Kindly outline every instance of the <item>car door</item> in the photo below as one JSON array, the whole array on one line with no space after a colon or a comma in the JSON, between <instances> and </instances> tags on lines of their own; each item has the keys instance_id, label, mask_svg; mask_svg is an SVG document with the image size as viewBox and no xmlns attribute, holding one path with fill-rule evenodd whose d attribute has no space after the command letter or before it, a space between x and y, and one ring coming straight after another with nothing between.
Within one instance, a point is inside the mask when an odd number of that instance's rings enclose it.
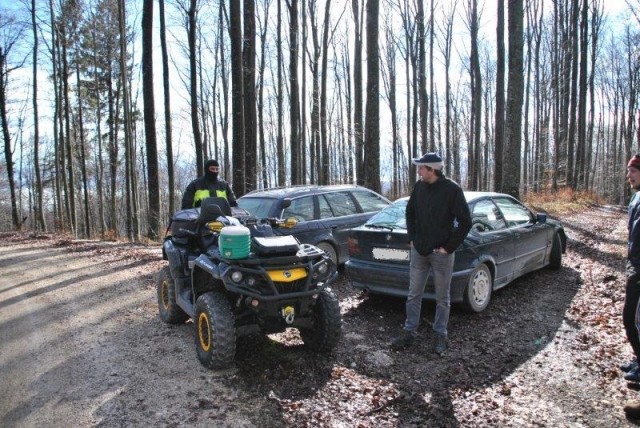
<instances>
[{"instance_id":1,"label":"car door","mask_svg":"<svg viewBox=\"0 0 640 428\"><path fill-rule=\"evenodd\" d=\"M318 195L318 204L324 226L331 234L337 246L337 250L339 263L346 261L348 257L348 240L349 230L362 224L368 219L368 216L360 212L355 200L349 191L339 191Z\"/></svg>"},{"instance_id":2,"label":"car door","mask_svg":"<svg viewBox=\"0 0 640 428\"><path fill-rule=\"evenodd\" d=\"M319 242L319 235L323 234L323 226L318 217L315 198L315 195L305 195L305 196L293 198L289 206L282 211L282 218L288 218L292 217L296 219L298 223L292 228L278 228L274 229L274 233L280 235L292 235L298 239L300 243L306 243L314 245Z\"/></svg>"},{"instance_id":3,"label":"car door","mask_svg":"<svg viewBox=\"0 0 640 428\"><path fill-rule=\"evenodd\" d=\"M488 259L492 261L495 267L494 287L499 288L510 282L513 278L515 258L515 245L512 231L508 228L500 211L492 200L488 198L479 200L471 206L472 226L466 240L469 245L475 259ZM460 257L456 254L456 263Z\"/></svg>"},{"instance_id":4,"label":"car door","mask_svg":"<svg viewBox=\"0 0 640 428\"><path fill-rule=\"evenodd\" d=\"M539 268L543 266L545 256L549 242L548 232L549 228L545 224L537 222L535 217L529 209L513 198L507 197L497 197L493 199L504 217L508 227L513 234L515 246L514 278Z\"/></svg>"}]
</instances>

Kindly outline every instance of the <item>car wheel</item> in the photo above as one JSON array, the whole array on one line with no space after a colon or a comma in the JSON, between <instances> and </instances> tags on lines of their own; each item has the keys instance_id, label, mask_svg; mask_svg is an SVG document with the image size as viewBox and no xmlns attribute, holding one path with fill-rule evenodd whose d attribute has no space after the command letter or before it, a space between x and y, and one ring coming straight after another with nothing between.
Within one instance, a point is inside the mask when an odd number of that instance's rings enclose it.
<instances>
[{"instance_id":1,"label":"car wheel","mask_svg":"<svg viewBox=\"0 0 640 428\"><path fill-rule=\"evenodd\" d=\"M562 246L561 239L559 233L555 233L551 250L549 261L549 269L560 269L562 265Z\"/></svg>"},{"instance_id":2,"label":"car wheel","mask_svg":"<svg viewBox=\"0 0 640 428\"><path fill-rule=\"evenodd\" d=\"M236 335L234 317L229 302L223 294L218 292L207 292L199 297L196 302L194 319L196 348L198 358L203 365L208 368L223 368L230 365L234 360L236 348Z\"/></svg>"},{"instance_id":3,"label":"car wheel","mask_svg":"<svg viewBox=\"0 0 640 428\"><path fill-rule=\"evenodd\" d=\"M342 322L340 308L338 300L334 293L323 289L319 294L315 304L312 310L313 328L301 328L300 333L301 337L305 344L315 351L324 352L329 352L334 349L340 339Z\"/></svg>"},{"instance_id":4,"label":"car wheel","mask_svg":"<svg viewBox=\"0 0 640 428\"><path fill-rule=\"evenodd\" d=\"M469 281L464 291L463 300L463 306L467 311L477 313L483 311L488 305L491 298L493 283L492 277L488 267L484 264L479 264L473 271L469 278Z\"/></svg>"},{"instance_id":5,"label":"car wheel","mask_svg":"<svg viewBox=\"0 0 640 428\"><path fill-rule=\"evenodd\" d=\"M170 267L165 265L161 270L158 276L157 283L157 298L160 318L166 323L173 324L178 324L183 323L188 319L188 315L179 307L176 301L176 293L175 284L170 272Z\"/></svg>"},{"instance_id":6,"label":"car wheel","mask_svg":"<svg viewBox=\"0 0 640 428\"><path fill-rule=\"evenodd\" d=\"M325 252L329 257L333 263L334 265L333 270L334 272L337 268L338 264L338 260L336 251L333 246L330 243L326 242L321 242L316 246Z\"/></svg>"}]
</instances>

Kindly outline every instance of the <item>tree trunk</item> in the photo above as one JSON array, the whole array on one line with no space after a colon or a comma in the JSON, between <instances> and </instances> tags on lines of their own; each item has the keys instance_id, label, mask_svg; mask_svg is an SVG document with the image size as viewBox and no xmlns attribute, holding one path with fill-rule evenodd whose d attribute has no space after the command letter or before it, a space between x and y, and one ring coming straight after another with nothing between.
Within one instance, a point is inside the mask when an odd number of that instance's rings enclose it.
<instances>
[{"instance_id":1,"label":"tree trunk","mask_svg":"<svg viewBox=\"0 0 640 428\"><path fill-rule=\"evenodd\" d=\"M298 34L299 30L298 19L298 0L288 0L289 18L289 69L290 91L290 145L291 149L290 184L295 185L302 183L301 176L302 171L300 163L300 135L299 92L298 69L299 43Z\"/></svg>"},{"instance_id":2,"label":"tree trunk","mask_svg":"<svg viewBox=\"0 0 640 428\"><path fill-rule=\"evenodd\" d=\"M520 154L521 148L521 132L524 82L523 71L523 0L508 0L508 32L509 36L508 67L508 79L506 113L504 168L503 191L519 199L521 158Z\"/></svg>"},{"instance_id":3,"label":"tree trunk","mask_svg":"<svg viewBox=\"0 0 640 428\"><path fill-rule=\"evenodd\" d=\"M497 0L497 26L496 30L497 36L497 63L495 113L495 127L494 136L495 140L494 147L494 160L495 164L494 173L494 191L501 192L503 188L503 183L502 179L503 173L503 159L505 108L504 106L505 100L504 86L505 74L505 56L504 33L504 0Z\"/></svg>"},{"instance_id":4,"label":"tree trunk","mask_svg":"<svg viewBox=\"0 0 640 428\"><path fill-rule=\"evenodd\" d=\"M160 199L157 146L155 116L154 82L153 75L153 1L145 1L143 5L142 26L142 75L144 111L145 143L147 159L148 191L148 199L149 203L147 217L148 226L147 237L156 241L160 236Z\"/></svg>"},{"instance_id":5,"label":"tree trunk","mask_svg":"<svg viewBox=\"0 0 640 428\"><path fill-rule=\"evenodd\" d=\"M244 95L243 104L244 110L245 154L244 159L245 181L244 188L247 193L256 188L257 178L257 173L256 169L257 161L257 140L256 95L256 36L255 13L255 0L244 0L244 31L242 57L243 59L243 79Z\"/></svg>"},{"instance_id":6,"label":"tree trunk","mask_svg":"<svg viewBox=\"0 0 640 428\"><path fill-rule=\"evenodd\" d=\"M233 180L234 190L237 196L241 196L246 193L245 170L244 172L245 158L245 132L243 94L243 69L242 46L242 34L240 1L236 0L230 0L230 22L231 56L232 97L233 135L232 145L233 147Z\"/></svg>"},{"instance_id":7,"label":"tree trunk","mask_svg":"<svg viewBox=\"0 0 640 428\"><path fill-rule=\"evenodd\" d=\"M366 12L367 20L367 96L365 126L365 141L366 147L364 155L365 157L365 186L379 193L381 192L380 171L380 166L379 93L379 49L378 42L379 0L367 0L367 8Z\"/></svg>"},{"instance_id":8,"label":"tree trunk","mask_svg":"<svg viewBox=\"0 0 640 428\"><path fill-rule=\"evenodd\" d=\"M164 106L165 132L166 144L168 190L169 212L172 214L175 210L175 180L174 165L172 143L171 103L170 94L170 86L169 65L166 35L166 28L164 8L164 0L159 0L160 36L162 56L163 82Z\"/></svg>"},{"instance_id":9,"label":"tree trunk","mask_svg":"<svg viewBox=\"0 0 640 428\"><path fill-rule=\"evenodd\" d=\"M47 231L47 226L44 215L43 208L43 193L39 153L40 140L39 131L38 92L38 50L39 44L38 27L36 21L36 0L31 0L31 18L33 38L33 97L32 101L33 109L34 131L33 153L34 169L36 183L35 184L35 222L37 230Z\"/></svg>"},{"instance_id":10,"label":"tree trunk","mask_svg":"<svg viewBox=\"0 0 640 428\"><path fill-rule=\"evenodd\" d=\"M190 0L190 6L188 12L188 25L189 69L191 122L194 141L194 147L196 158L196 175L202 174L204 167L203 145L199 121L198 106L198 88L196 35L197 33L197 0ZM238 3L235 1L231 1L232 4Z\"/></svg>"}]
</instances>

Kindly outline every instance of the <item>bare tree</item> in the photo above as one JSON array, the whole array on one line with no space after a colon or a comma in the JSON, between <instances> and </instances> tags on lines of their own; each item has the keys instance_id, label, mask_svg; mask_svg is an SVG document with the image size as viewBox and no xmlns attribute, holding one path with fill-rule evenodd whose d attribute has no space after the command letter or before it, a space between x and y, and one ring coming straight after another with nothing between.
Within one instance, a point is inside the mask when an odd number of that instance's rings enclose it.
<instances>
[{"instance_id":1,"label":"bare tree","mask_svg":"<svg viewBox=\"0 0 640 428\"><path fill-rule=\"evenodd\" d=\"M33 166L36 180L35 187L35 218L36 228L43 231L47 232L47 225L45 221L43 210L43 190L40 165L40 143L38 103L38 65L39 43L38 27L36 17L36 0L31 0L31 19L33 39L33 62L32 66L33 74L33 95L32 102L33 108L34 134L33 151L34 155Z\"/></svg>"},{"instance_id":2,"label":"bare tree","mask_svg":"<svg viewBox=\"0 0 640 428\"><path fill-rule=\"evenodd\" d=\"M378 42L379 0L367 0L367 8L366 12L367 26L367 33L366 37L367 49L367 95L365 125L365 141L366 147L364 155L365 173L365 186L379 192L381 191L381 186L379 170L380 170L380 164L379 95L379 49Z\"/></svg>"},{"instance_id":3,"label":"bare tree","mask_svg":"<svg viewBox=\"0 0 640 428\"><path fill-rule=\"evenodd\" d=\"M159 0L160 35L162 58L163 82L164 108L165 131L167 164L168 194L169 206L169 213L175 212L175 179L173 153L172 133L171 106L169 65L167 48L165 15L164 0Z\"/></svg>"},{"instance_id":4,"label":"bare tree","mask_svg":"<svg viewBox=\"0 0 640 428\"><path fill-rule=\"evenodd\" d=\"M256 169L257 163L257 128L256 105L256 31L255 0L244 0L244 27L242 57L243 80L244 134L245 153L244 160L244 174L245 180L244 189L246 192L256 189L257 177Z\"/></svg>"},{"instance_id":5,"label":"bare tree","mask_svg":"<svg viewBox=\"0 0 640 428\"><path fill-rule=\"evenodd\" d=\"M300 115L299 108L300 104L299 95L298 68L299 45L298 34L299 30L298 7L298 0L287 0L289 12L289 47L290 45L289 54L290 105L290 131L291 160L290 180L292 185L303 183L302 174L300 138Z\"/></svg>"},{"instance_id":6,"label":"bare tree","mask_svg":"<svg viewBox=\"0 0 640 428\"><path fill-rule=\"evenodd\" d=\"M523 0L509 0L508 7L508 28L509 40L508 63L508 80L506 110L504 166L503 191L517 198L519 197L521 158L520 152L521 146L523 94L524 88L523 63Z\"/></svg>"},{"instance_id":7,"label":"bare tree","mask_svg":"<svg viewBox=\"0 0 640 428\"><path fill-rule=\"evenodd\" d=\"M147 236L151 239L157 239L160 235L160 198L158 168L157 144L156 137L155 114L154 84L153 73L153 1L145 1L143 5L142 26L142 68L145 134L147 161L148 187L148 197L149 203L147 216L148 226Z\"/></svg>"},{"instance_id":8,"label":"bare tree","mask_svg":"<svg viewBox=\"0 0 640 428\"><path fill-rule=\"evenodd\" d=\"M495 129L494 134L495 138L494 147L494 190L500 192L503 187L502 177L503 173L503 155L505 111L504 107L505 99L504 87L505 71L504 21L504 0L497 0L497 28L496 26L497 41L496 45L497 49L497 66L496 81L495 112Z\"/></svg>"},{"instance_id":9,"label":"bare tree","mask_svg":"<svg viewBox=\"0 0 640 428\"><path fill-rule=\"evenodd\" d=\"M3 14L0 18L0 118L4 143L5 158L11 201L11 214L13 227L17 230L21 229L23 221L18 215L18 203L16 195L16 184L14 180L14 167L13 152L7 106L7 98L10 73L18 69L22 66L23 60L14 64L10 64L10 60L12 52L17 43L21 38L24 31L24 26L20 25L14 17Z\"/></svg>"},{"instance_id":10,"label":"bare tree","mask_svg":"<svg viewBox=\"0 0 640 428\"><path fill-rule=\"evenodd\" d=\"M240 2L236 0L230 0L230 13L229 28L231 44L232 95L232 112L233 122L232 129L233 139L232 143L233 151L233 181L235 193L239 196L243 195L246 191L245 186L246 186L244 166L245 148L243 80L242 45L242 32Z\"/></svg>"}]
</instances>

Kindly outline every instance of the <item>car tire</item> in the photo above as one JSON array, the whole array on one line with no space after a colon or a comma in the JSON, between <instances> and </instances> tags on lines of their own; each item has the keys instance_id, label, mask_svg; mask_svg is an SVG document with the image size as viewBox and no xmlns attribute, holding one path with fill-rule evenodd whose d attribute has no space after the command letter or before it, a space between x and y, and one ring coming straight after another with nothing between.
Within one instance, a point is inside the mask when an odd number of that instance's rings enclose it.
<instances>
[{"instance_id":1,"label":"car tire","mask_svg":"<svg viewBox=\"0 0 640 428\"><path fill-rule=\"evenodd\" d=\"M559 233L555 233L554 235L549 261L549 268L556 270L561 268L562 264L562 244L561 239Z\"/></svg>"},{"instance_id":2,"label":"car tire","mask_svg":"<svg viewBox=\"0 0 640 428\"><path fill-rule=\"evenodd\" d=\"M176 294L175 283L171 275L170 268L169 266L164 266L159 273L156 286L159 315L162 321L169 324L179 324L183 323L188 319L188 315L179 307L176 301Z\"/></svg>"},{"instance_id":3,"label":"car tire","mask_svg":"<svg viewBox=\"0 0 640 428\"><path fill-rule=\"evenodd\" d=\"M300 328L300 335L306 346L318 352L330 352L336 347L341 335L342 321L339 302L335 294L327 290L322 290L319 294L312 311L313 327L309 328Z\"/></svg>"},{"instance_id":4,"label":"car tire","mask_svg":"<svg viewBox=\"0 0 640 428\"><path fill-rule=\"evenodd\" d=\"M338 269L337 268L338 264L338 260L336 251L333 246L333 245L327 242L321 242L316 246L325 252L329 257L330 258L334 265L332 272L333 272Z\"/></svg>"},{"instance_id":5,"label":"car tire","mask_svg":"<svg viewBox=\"0 0 640 428\"><path fill-rule=\"evenodd\" d=\"M195 333L195 341L198 359L206 367L212 369L224 368L232 364L235 357L236 347L236 336L234 316L228 301L223 293L215 292L207 292L199 297L196 302L194 319Z\"/></svg>"},{"instance_id":6,"label":"car tire","mask_svg":"<svg viewBox=\"0 0 640 428\"><path fill-rule=\"evenodd\" d=\"M479 264L470 275L468 284L465 288L463 296L463 306L466 311L477 313L482 312L488 306L491 299L493 284L493 280L489 269L486 264Z\"/></svg>"}]
</instances>

